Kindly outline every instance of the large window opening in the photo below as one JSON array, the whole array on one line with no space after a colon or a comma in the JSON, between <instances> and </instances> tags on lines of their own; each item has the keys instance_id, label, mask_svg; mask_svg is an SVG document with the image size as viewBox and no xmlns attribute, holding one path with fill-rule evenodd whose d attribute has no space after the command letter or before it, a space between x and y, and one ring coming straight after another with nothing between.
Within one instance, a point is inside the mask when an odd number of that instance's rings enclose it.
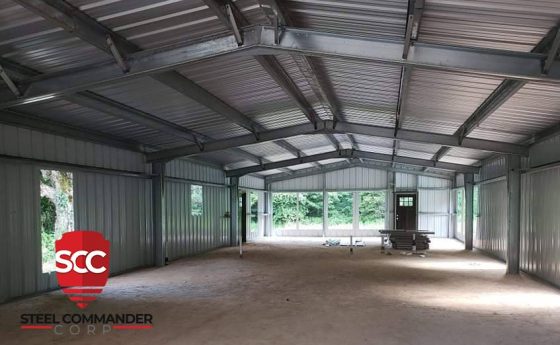
<instances>
[{"instance_id":1,"label":"large window opening","mask_svg":"<svg viewBox=\"0 0 560 345\"><path fill-rule=\"evenodd\" d=\"M69 231L73 231L74 227L73 186L73 173L53 170L41 170L40 186L41 234L42 272L47 273L55 271L55 241L61 238L62 234Z\"/></svg>"},{"instance_id":2,"label":"large window opening","mask_svg":"<svg viewBox=\"0 0 560 345\"><path fill-rule=\"evenodd\" d=\"M298 225L298 197L297 193L274 193L272 198L273 210L273 226L274 230L288 230L297 229Z\"/></svg>"},{"instance_id":3,"label":"large window opening","mask_svg":"<svg viewBox=\"0 0 560 345\"><path fill-rule=\"evenodd\" d=\"M477 240L478 227L480 215L480 189L478 185L474 185L473 196L473 239Z\"/></svg>"},{"instance_id":4,"label":"large window opening","mask_svg":"<svg viewBox=\"0 0 560 345\"><path fill-rule=\"evenodd\" d=\"M377 191L375 192L359 192L359 226L360 230L377 230L385 228L386 197L386 193L382 191Z\"/></svg>"},{"instance_id":5,"label":"large window opening","mask_svg":"<svg viewBox=\"0 0 560 345\"><path fill-rule=\"evenodd\" d=\"M299 201L300 212L298 212L300 217L299 222L299 229L306 230L318 230L322 229L323 225L323 193L307 192L309 193L299 193Z\"/></svg>"},{"instance_id":6,"label":"large window opening","mask_svg":"<svg viewBox=\"0 0 560 345\"><path fill-rule=\"evenodd\" d=\"M346 230L353 229L353 192L328 192L328 225L329 229L342 230Z\"/></svg>"},{"instance_id":7,"label":"large window opening","mask_svg":"<svg viewBox=\"0 0 560 345\"><path fill-rule=\"evenodd\" d=\"M306 193L274 193L272 198L273 206L273 224L274 230L318 230L322 229L323 201L323 196L321 192L308 192Z\"/></svg>"}]
</instances>

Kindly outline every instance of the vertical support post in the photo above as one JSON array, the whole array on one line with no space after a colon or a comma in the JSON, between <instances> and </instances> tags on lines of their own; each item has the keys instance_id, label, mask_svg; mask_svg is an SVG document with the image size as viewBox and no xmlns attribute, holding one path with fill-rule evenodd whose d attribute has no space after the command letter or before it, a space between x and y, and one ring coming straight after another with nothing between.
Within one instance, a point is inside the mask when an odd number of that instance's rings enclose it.
<instances>
[{"instance_id":1,"label":"vertical support post","mask_svg":"<svg viewBox=\"0 0 560 345\"><path fill-rule=\"evenodd\" d=\"M237 243L237 238L239 235L239 225L238 221L239 209L239 177L231 177L230 180L230 246L234 247Z\"/></svg>"},{"instance_id":2,"label":"vertical support post","mask_svg":"<svg viewBox=\"0 0 560 345\"><path fill-rule=\"evenodd\" d=\"M359 203L360 201L359 196L359 192L355 191L353 193L353 224L352 235L355 235L359 230Z\"/></svg>"},{"instance_id":3,"label":"vertical support post","mask_svg":"<svg viewBox=\"0 0 560 345\"><path fill-rule=\"evenodd\" d=\"M166 255L165 246L165 200L165 190L164 186L165 182L165 163L152 163L152 171L154 175L152 179L153 215L153 230L154 260L154 266L160 267L165 265L165 259Z\"/></svg>"},{"instance_id":4,"label":"vertical support post","mask_svg":"<svg viewBox=\"0 0 560 345\"><path fill-rule=\"evenodd\" d=\"M464 238L465 250L473 250L473 215L474 179L474 174L470 173L464 173L465 199L465 234Z\"/></svg>"},{"instance_id":5,"label":"vertical support post","mask_svg":"<svg viewBox=\"0 0 560 345\"><path fill-rule=\"evenodd\" d=\"M326 237L326 235L328 224L328 194L326 190L326 174L323 174L323 222L323 226L322 233L323 237Z\"/></svg>"},{"instance_id":6,"label":"vertical support post","mask_svg":"<svg viewBox=\"0 0 560 345\"><path fill-rule=\"evenodd\" d=\"M520 209L521 177L520 171L521 165L520 155L509 155L507 158L507 194L508 198L507 219L508 224L507 241L507 259L506 257L507 274L519 274L520 238Z\"/></svg>"},{"instance_id":7,"label":"vertical support post","mask_svg":"<svg viewBox=\"0 0 560 345\"><path fill-rule=\"evenodd\" d=\"M264 236L267 237L271 237L272 235L272 200L271 187L269 183L265 187L266 192L265 190L264 194L265 198L264 213L267 215L265 219L264 232Z\"/></svg>"}]
</instances>

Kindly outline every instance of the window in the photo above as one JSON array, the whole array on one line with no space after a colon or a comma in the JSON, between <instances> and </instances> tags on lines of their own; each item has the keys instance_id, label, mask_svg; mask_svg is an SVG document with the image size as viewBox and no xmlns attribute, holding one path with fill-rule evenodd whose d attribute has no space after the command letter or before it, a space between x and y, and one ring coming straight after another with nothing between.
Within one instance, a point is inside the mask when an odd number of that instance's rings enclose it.
<instances>
[{"instance_id":1,"label":"window","mask_svg":"<svg viewBox=\"0 0 560 345\"><path fill-rule=\"evenodd\" d=\"M272 198L273 204L273 223L274 229L283 230L281 229L298 230L313 230L322 229L323 199L322 192L310 192L308 193L274 193Z\"/></svg>"},{"instance_id":2,"label":"window","mask_svg":"<svg viewBox=\"0 0 560 345\"><path fill-rule=\"evenodd\" d=\"M280 230L285 229L297 229L298 211L298 193L273 193L272 199L273 215L273 227Z\"/></svg>"},{"instance_id":3,"label":"window","mask_svg":"<svg viewBox=\"0 0 560 345\"><path fill-rule=\"evenodd\" d=\"M249 198L250 206L249 204L250 212L250 229L251 233L258 233L258 194L254 192L250 192L249 194Z\"/></svg>"},{"instance_id":4,"label":"window","mask_svg":"<svg viewBox=\"0 0 560 345\"><path fill-rule=\"evenodd\" d=\"M473 196L473 238L476 239L477 237L478 225L480 214L480 201L479 203L480 197L480 190L478 185L474 185Z\"/></svg>"},{"instance_id":5,"label":"window","mask_svg":"<svg viewBox=\"0 0 560 345\"><path fill-rule=\"evenodd\" d=\"M203 213L203 187L200 185L191 185L191 215L194 216L201 216Z\"/></svg>"},{"instance_id":6,"label":"window","mask_svg":"<svg viewBox=\"0 0 560 345\"><path fill-rule=\"evenodd\" d=\"M323 225L323 193L311 192L306 193L299 193L299 210L298 214L300 217L298 220L299 229L306 230L313 230L322 229Z\"/></svg>"},{"instance_id":7,"label":"window","mask_svg":"<svg viewBox=\"0 0 560 345\"><path fill-rule=\"evenodd\" d=\"M353 229L353 192L328 192L328 225L329 229Z\"/></svg>"},{"instance_id":8,"label":"window","mask_svg":"<svg viewBox=\"0 0 560 345\"><path fill-rule=\"evenodd\" d=\"M464 232L464 220L463 222L465 209L464 208L464 194L463 189L458 189L456 192L456 201L455 205L456 225L457 233L461 234L461 236Z\"/></svg>"},{"instance_id":9,"label":"window","mask_svg":"<svg viewBox=\"0 0 560 345\"><path fill-rule=\"evenodd\" d=\"M399 197L399 206L406 207L413 207L414 205L414 198L411 196L407 197Z\"/></svg>"},{"instance_id":10,"label":"window","mask_svg":"<svg viewBox=\"0 0 560 345\"><path fill-rule=\"evenodd\" d=\"M64 232L73 231L74 227L73 186L73 173L53 170L41 170L40 184L41 234L42 268L42 273L48 273L54 271L55 267L55 241L59 239Z\"/></svg>"},{"instance_id":11,"label":"window","mask_svg":"<svg viewBox=\"0 0 560 345\"><path fill-rule=\"evenodd\" d=\"M364 230L369 229L376 230L385 228L385 214L386 196L385 192L359 192L359 228Z\"/></svg>"}]
</instances>

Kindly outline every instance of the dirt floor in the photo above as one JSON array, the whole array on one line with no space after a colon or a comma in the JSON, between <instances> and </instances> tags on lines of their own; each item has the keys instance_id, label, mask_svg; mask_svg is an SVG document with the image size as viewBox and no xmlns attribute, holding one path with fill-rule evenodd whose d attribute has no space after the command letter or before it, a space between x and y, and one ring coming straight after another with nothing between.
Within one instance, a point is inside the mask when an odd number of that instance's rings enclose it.
<instances>
[{"instance_id":1,"label":"dirt floor","mask_svg":"<svg viewBox=\"0 0 560 345\"><path fill-rule=\"evenodd\" d=\"M478 344L560 344L560 291L524 276L504 276L504 264L481 254L462 251L459 242L448 240L435 241L434 248L427 257L381 254L377 240L366 240L367 247L357 248L352 256L347 247L322 247L319 242L267 241L248 245L243 259L239 259L234 248L221 249L201 256L176 261L162 269L146 269L112 278L102 295L87 309L85 313L152 313L154 318L154 328L146 330L114 330L104 335L54 335L52 330L19 330L19 319L21 313L75 313L80 311L59 291L0 305L0 343L5 344L183 344L381 344L385 345L396 344Z\"/></svg>"}]
</instances>

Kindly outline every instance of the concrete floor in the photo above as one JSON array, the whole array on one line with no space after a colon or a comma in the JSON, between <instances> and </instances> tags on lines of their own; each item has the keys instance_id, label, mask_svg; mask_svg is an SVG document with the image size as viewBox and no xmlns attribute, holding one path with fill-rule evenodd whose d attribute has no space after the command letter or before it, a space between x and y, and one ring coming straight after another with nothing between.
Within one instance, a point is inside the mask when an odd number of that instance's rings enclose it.
<instances>
[{"instance_id":1,"label":"concrete floor","mask_svg":"<svg viewBox=\"0 0 560 345\"><path fill-rule=\"evenodd\" d=\"M506 277L504 264L480 254L463 252L458 242L451 240L434 241L434 248L427 258L381 254L376 239L364 248L357 248L353 256L346 247L329 248L321 247L318 242L267 241L247 246L244 259L239 259L232 247L177 261L162 269L147 269L112 278L101 297L87 309L87 313L147 312L154 314L154 330L115 330L105 335L57 336L46 330L19 330L20 313L47 312L61 314L79 311L58 291L24 299L0 306L0 344L48 344L58 342L66 344L276 344L454 344L560 344L560 290L535 281L526 276Z\"/></svg>"}]
</instances>

